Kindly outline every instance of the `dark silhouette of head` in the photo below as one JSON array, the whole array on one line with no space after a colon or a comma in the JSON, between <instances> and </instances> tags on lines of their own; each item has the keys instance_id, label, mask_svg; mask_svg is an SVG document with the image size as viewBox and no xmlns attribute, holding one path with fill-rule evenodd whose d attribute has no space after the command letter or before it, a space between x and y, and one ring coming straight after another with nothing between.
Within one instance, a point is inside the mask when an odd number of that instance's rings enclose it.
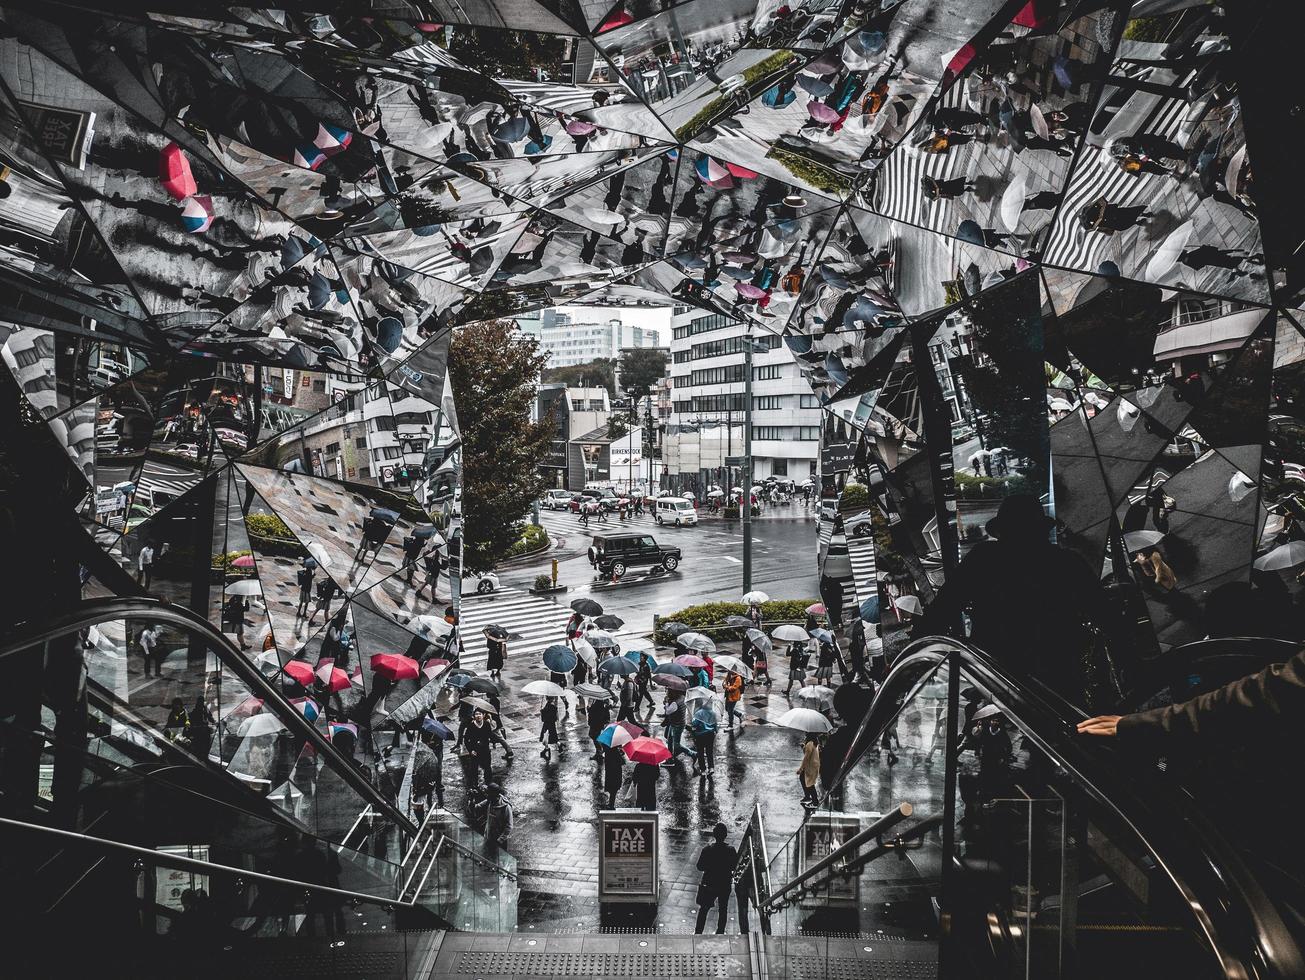
<instances>
[{"instance_id":1,"label":"dark silhouette of head","mask_svg":"<svg viewBox=\"0 0 1305 980\"><path fill-rule=\"evenodd\" d=\"M986 532L1004 543L1026 544L1046 541L1049 530L1054 524L1054 520L1046 515L1038 498L1030 494L1018 493L1005 497L1000 504L998 513L985 524Z\"/></svg>"}]
</instances>

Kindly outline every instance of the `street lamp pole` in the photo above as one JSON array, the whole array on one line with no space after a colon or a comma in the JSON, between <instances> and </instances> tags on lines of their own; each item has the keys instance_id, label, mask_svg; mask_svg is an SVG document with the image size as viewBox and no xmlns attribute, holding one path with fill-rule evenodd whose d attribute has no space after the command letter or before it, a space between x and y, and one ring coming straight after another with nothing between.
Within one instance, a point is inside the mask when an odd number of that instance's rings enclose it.
<instances>
[{"instance_id":1,"label":"street lamp pole","mask_svg":"<svg viewBox=\"0 0 1305 980\"><path fill-rule=\"evenodd\" d=\"M753 468L751 442L752 438L752 418L753 346L752 333L750 328L745 331L745 389L744 428L742 502L743 564L743 589L745 593L752 591L751 488L753 481Z\"/></svg>"}]
</instances>

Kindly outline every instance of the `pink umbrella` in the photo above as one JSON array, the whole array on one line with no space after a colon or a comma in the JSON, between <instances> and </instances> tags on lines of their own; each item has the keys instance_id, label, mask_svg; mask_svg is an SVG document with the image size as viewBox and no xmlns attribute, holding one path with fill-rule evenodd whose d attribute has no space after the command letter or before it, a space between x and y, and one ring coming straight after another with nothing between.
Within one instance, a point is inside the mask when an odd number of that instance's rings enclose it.
<instances>
[{"instance_id":1,"label":"pink umbrella","mask_svg":"<svg viewBox=\"0 0 1305 980\"><path fill-rule=\"evenodd\" d=\"M695 168L698 175L703 181L710 184L727 179L731 176L730 170L724 165L710 157L702 157Z\"/></svg>"},{"instance_id":2,"label":"pink umbrella","mask_svg":"<svg viewBox=\"0 0 1305 980\"><path fill-rule=\"evenodd\" d=\"M752 179L758 177L758 173L736 164L727 162L725 165L730 174L741 179Z\"/></svg>"},{"instance_id":3,"label":"pink umbrella","mask_svg":"<svg viewBox=\"0 0 1305 980\"><path fill-rule=\"evenodd\" d=\"M312 684L316 678L313 668L304 661L290 660L283 666L283 671L289 676L302 685L307 686Z\"/></svg>"},{"instance_id":4,"label":"pink umbrella","mask_svg":"<svg viewBox=\"0 0 1305 980\"><path fill-rule=\"evenodd\" d=\"M349 676L344 670L331 666L328 671L318 671L318 676L329 690L335 692L347 690L352 686ZM327 677L322 677L322 673L326 673Z\"/></svg>"},{"instance_id":5,"label":"pink umbrella","mask_svg":"<svg viewBox=\"0 0 1305 980\"><path fill-rule=\"evenodd\" d=\"M626 9L620 8L607 17L595 32L599 34L618 28L632 22L634 18Z\"/></svg>"},{"instance_id":6,"label":"pink umbrella","mask_svg":"<svg viewBox=\"0 0 1305 980\"><path fill-rule=\"evenodd\" d=\"M809 102L807 107L810 115L814 120L823 124L829 124L835 122L839 117L839 113L834 109L825 103L813 100Z\"/></svg>"},{"instance_id":7,"label":"pink umbrella","mask_svg":"<svg viewBox=\"0 0 1305 980\"><path fill-rule=\"evenodd\" d=\"M708 666L706 660L694 654L684 654L674 658L674 662L685 667L695 669L705 668Z\"/></svg>"},{"instance_id":8,"label":"pink umbrella","mask_svg":"<svg viewBox=\"0 0 1305 980\"><path fill-rule=\"evenodd\" d=\"M566 132L573 136L583 136L588 135L594 132L596 128L593 124L583 120L573 119L567 122L565 126Z\"/></svg>"},{"instance_id":9,"label":"pink umbrella","mask_svg":"<svg viewBox=\"0 0 1305 980\"><path fill-rule=\"evenodd\" d=\"M753 300L759 299L765 295L764 290L750 283L739 283L735 287L737 293L746 299Z\"/></svg>"},{"instance_id":10,"label":"pink umbrella","mask_svg":"<svg viewBox=\"0 0 1305 980\"><path fill-rule=\"evenodd\" d=\"M178 201L184 200L197 192L198 187L187 158L179 146L174 142L170 142L160 151L159 166L159 175L162 185L167 193Z\"/></svg>"},{"instance_id":11,"label":"pink umbrella","mask_svg":"<svg viewBox=\"0 0 1305 980\"><path fill-rule=\"evenodd\" d=\"M251 555L244 555L235 559L232 563L232 567L243 568L251 568L255 567L255 561Z\"/></svg>"},{"instance_id":12,"label":"pink umbrella","mask_svg":"<svg viewBox=\"0 0 1305 980\"><path fill-rule=\"evenodd\" d=\"M824 604L817 602L807 607L805 612L817 616L826 614L826 608Z\"/></svg>"}]
</instances>

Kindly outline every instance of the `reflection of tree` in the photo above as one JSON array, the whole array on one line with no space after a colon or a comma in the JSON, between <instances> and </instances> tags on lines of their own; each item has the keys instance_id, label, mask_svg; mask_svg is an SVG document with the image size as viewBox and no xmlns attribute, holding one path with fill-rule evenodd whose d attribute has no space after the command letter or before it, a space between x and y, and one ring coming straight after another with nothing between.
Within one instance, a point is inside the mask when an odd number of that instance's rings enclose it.
<instances>
[{"instance_id":1,"label":"reflection of tree","mask_svg":"<svg viewBox=\"0 0 1305 980\"><path fill-rule=\"evenodd\" d=\"M582 364L545 368L542 374L542 381L546 383L559 383L571 387L601 387L607 390L610 398L615 398L616 392L614 360L605 358L598 358L593 361Z\"/></svg>"},{"instance_id":2,"label":"reflection of tree","mask_svg":"<svg viewBox=\"0 0 1305 980\"><path fill-rule=\"evenodd\" d=\"M554 35L501 30L471 29L460 26L455 29L449 51L463 64L478 68L491 77L527 81L534 80L534 70L538 68L553 78L560 78L564 44L562 38Z\"/></svg>"}]
</instances>

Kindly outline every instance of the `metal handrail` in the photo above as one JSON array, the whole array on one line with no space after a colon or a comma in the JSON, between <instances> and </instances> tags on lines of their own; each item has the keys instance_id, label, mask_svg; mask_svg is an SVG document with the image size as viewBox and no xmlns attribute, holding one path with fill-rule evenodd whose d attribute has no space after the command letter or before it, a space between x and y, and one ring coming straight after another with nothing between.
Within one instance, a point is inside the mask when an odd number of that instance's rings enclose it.
<instances>
[{"instance_id":1,"label":"metal handrail","mask_svg":"<svg viewBox=\"0 0 1305 980\"><path fill-rule=\"evenodd\" d=\"M324 885L299 881L233 866L204 861L168 852L158 851L105 838L0 817L0 826L22 831L55 836L72 844L130 854L145 862L210 875L216 871L227 872L238 877L305 891L335 895L354 901L373 903L391 910L400 905L411 906L415 903L377 896Z\"/></svg>"},{"instance_id":2,"label":"metal handrail","mask_svg":"<svg viewBox=\"0 0 1305 980\"><path fill-rule=\"evenodd\" d=\"M1196 808L1164 794L1154 783L1140 784L1125 778L1102 744L1093 744L1073 734L1074 723L1086 714L1034 679L1016 681L983 652L967 643L950 637L934 636L914 641L901 653L875 697L832 785L842 782L866 750L880 739L887 724L897 715L901 700L915 691L920 681L948 663L960 671L1013 720L1029 741L1048 756L1097 805L1110 812L1150 853L1159 872L1169 879L1191 911L1210 949L1219 959L1228 976L1244 976L1246 963L1258 964L1256 976L1305 977L1305 956L1292 933L1239 854ZM1237 938L1239 927L1246 927L1249 934Z\"/></svg>"},{"instance_id":3,"label":"metal handrail","mask_svg":"<svg viewBox=\"0 0 1305 980\"><path fill-rule=\"evenodd\" d=\"M278 716L293 731L312 743L319 755L327 760L346 783L406 833L416 834L417 826L379 793L335 747L327 738L285 701L281 694L241 652L206 620L190 610L158 599L143 597L110 597L84 600L75 609L54 618L38 628L19 633L0 648L0 660L75 631L107 620L136 618L162 622L199 634L223 663L254 692L279 709Z\"/></svg>"}]
</instances>

